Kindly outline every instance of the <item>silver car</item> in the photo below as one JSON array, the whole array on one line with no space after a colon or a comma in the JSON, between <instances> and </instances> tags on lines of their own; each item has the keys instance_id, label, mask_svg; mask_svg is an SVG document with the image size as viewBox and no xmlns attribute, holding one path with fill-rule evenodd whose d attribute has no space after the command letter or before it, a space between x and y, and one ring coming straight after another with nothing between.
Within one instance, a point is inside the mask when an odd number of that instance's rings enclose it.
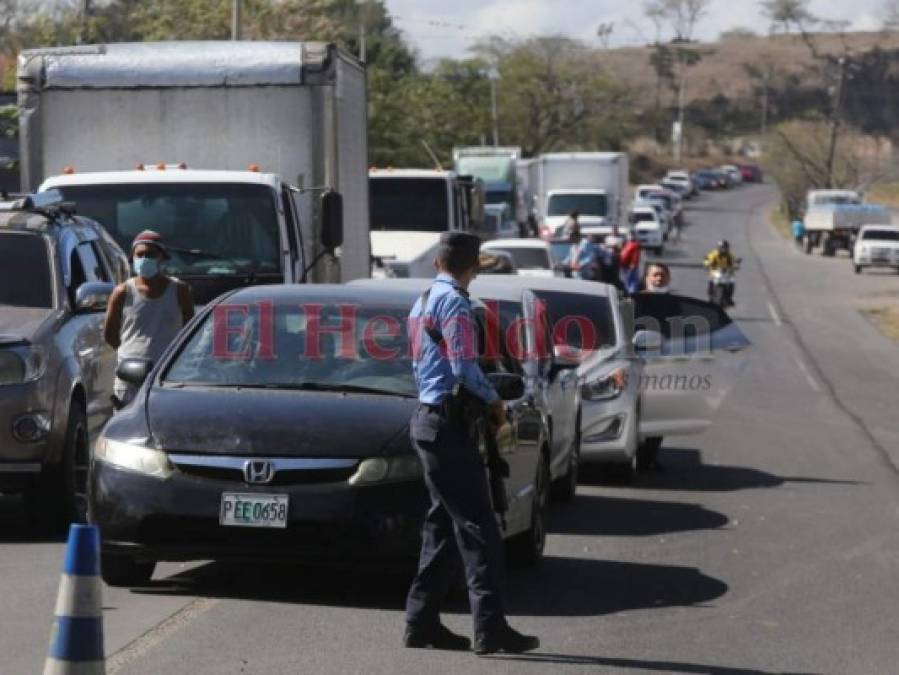
<instances>
[{"instance_id":1,"label":"silver car","mask_svg":"<svg viewBox=\"0 0 899 675\"><path fill-rule=\"evenodd\" d=\"M112 413L111 397L116 354L104 341L101 324L109 295L116 284L128 277L128 261L121 249L97 223L74 215L58 196L49 195L0 204L0 493L24 492L29 513L41 525L54 525L85 516L89 444Z\"/></svg>"},{"instance_id":2,"label":"silver car","mask_svg":"<svg viewBox=\"0 0 899 675\"><path fill-rule=\"evenodd\" d=\"M582 461L602 464L623 479L629 479L643 458L652 458L666 436L700 433L710 426L717 411L744 366L748 339L720 308L701 300L670 294L638 293L632 300L621 297L614 286L582 280L497 276L490 279L491 285L504 284L530 290L544 303L553 327L553 339L557 356L577 357L580 400L579 444Z\"/></svg>"}]
</instances>

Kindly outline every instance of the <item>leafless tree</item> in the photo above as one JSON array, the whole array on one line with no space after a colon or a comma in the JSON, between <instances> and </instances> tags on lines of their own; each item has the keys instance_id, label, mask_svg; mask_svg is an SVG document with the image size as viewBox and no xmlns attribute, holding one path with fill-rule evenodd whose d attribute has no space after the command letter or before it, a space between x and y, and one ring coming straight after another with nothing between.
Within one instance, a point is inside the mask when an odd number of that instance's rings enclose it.
<instances>
[{"instance_id":1,"label":"leafless tree","mask_svg":"<svg viewBox=\"0 0 899 675\"><path fill-rule=\"evenodd\" d=\"M886 0L881 8L881 19L884 30L892 31L899 30L899 0Z\"/></svg>"},{"instance_id":2,"label":"leafless tree","mask_svg":"<svg viewBox=\"0 0 899 675\"><path fill-rule=\"evenodd\" d=\"M676 161L680 161L682 154L684 131L686 93L689 67L697 62L702 56L695 50L688 47L693 40L697 23L707 12L712 0L647 0L644 4L644 13L656 26L658 37L661 25L667 25L673 33L672 44L675 48L677 69L677 103L678 107L677 124L677 132L674 139L674 155Z\"/></svg>"}]
</instances>

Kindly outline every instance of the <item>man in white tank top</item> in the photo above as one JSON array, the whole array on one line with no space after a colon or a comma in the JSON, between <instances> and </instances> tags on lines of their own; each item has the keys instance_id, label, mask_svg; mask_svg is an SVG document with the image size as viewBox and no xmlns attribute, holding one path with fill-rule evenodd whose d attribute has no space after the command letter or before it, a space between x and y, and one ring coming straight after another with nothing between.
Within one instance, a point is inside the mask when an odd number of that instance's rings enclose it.
<instances>
[{"instance_id":1,"label":"man in white tank top","mask_svg":"<svg viewBox=\"0 0 899 675\"><path fill-rule=\"evenodd\" d=\"M180 330L194 315L194 305L189 286L161 273L161 263L170 256L160 234L146 229L135 237L131 249L135 276L115 288L108 303L104 331L105 340L117 351L118 360L136 357L150 359L155 363ZM113 391L121 405L128 403L137 391L135 387L116 378Z\"/></svg>"}]
</instances>

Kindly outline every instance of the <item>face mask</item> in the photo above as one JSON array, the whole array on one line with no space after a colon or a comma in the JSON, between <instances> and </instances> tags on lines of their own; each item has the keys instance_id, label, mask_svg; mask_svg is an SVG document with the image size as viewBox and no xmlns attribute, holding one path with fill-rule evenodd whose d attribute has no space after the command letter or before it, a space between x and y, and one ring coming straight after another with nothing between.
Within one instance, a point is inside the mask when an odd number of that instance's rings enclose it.
<instances>
[{"instance_id":1,"label":"face mask","mask_svg":"<svg viewBox=\"0 0 899 675\"><path fill-rule=\"evenodd\" d=\"M148 279L153 277L159 274L159 263L155 258L145 257L140 258L135 258L133 264L134 270L137 275L143 278Z\"/></svg>"},{"instance_id":2,"label":"face mask","mask_svg":"<svg viewBox=\"0 0 899 675\"><path fill-rule=\"evenodd\" d=\"M668 293L670 286L668 285L664 285L666 286L650 287L647 290L652 293Z\"/></svg>"}]
</instances>

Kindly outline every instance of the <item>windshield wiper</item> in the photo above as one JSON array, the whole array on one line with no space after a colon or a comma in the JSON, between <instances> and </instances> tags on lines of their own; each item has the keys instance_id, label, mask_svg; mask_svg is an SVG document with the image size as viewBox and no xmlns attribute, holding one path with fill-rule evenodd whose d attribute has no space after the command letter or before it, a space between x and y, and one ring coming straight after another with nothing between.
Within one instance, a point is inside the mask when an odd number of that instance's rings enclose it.
<instances>
[{"instance_id":1,"label":"windshield wiper","mask_svg":"<svg viewBox=\"0 0 899 675\"><path fill-rule=\"evenodd\" d=\"M167 248L172 251L179 253L187 254L199 257L204 257L222 260L229 260L232 258L218 253L207 251L203 249L181 247L168 245Z\"/></svg>"}]
</instances>

